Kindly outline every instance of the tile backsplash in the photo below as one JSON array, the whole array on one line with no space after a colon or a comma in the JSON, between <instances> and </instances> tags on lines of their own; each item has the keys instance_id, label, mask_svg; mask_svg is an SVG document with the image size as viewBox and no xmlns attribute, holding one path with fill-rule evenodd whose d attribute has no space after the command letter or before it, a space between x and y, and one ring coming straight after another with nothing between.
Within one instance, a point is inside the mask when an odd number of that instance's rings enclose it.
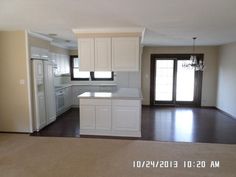
<instances>
[{"instance_id":1,"label":"tile backsplash","mask_svg":"<svg viewBox=\"0 0 236 177\"><path fill-rule=\"evenodd\" d=\"M114 81L71 81L71 79L69 75L65 76L55 76L54 83L54 85L69 84L77 84L100 85L104 85L113 84L117 86L117 88L141 88L141 72L115 72L114 75Z\"/></svg>"}]
</instances>

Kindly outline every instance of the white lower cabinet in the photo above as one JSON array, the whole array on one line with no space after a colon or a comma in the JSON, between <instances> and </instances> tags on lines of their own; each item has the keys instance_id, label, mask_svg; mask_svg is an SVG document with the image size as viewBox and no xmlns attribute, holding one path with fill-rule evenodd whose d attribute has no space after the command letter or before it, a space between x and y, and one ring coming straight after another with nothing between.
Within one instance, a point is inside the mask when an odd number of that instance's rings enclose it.
<instances>
[{"instance_id":1,"label":"white lower cabinet","mask_svg":"<svg viewBox=\"0 0 236 177\"><path fill-rule=\"evenodd\" d=\"M80 111L80 116L83 117L84 117L84 119L80 119L80 125L81 129L95 129L95 106L88 106L90 105L82 106L81 104Z\"/></svg>"},{"instance_id":2,"label":"white lower cabinet","mask_svg":"<svg viewBox=\"0 0 236 177\"><path fill-rule=\"evenodd\" d=\"M80 98L80 133L86 135L97 135L124 136L141 137L141 100L123 100L101 99L90 99Z\"/></svg>"},{"instance_id":3,"label":"white lower cabinet","mask_svg":"<svg viewBox=\"0 0 236 177\"><path fill-rule=\"evenodd\" d=\"M112 126L113 130L125 130L129 131L131 130L138 131L140 127L139 126L139 108L137 107L133 107L119 106L115 106L113 107L112 118L113 118L112 122Z\"/></svg>"},{"instance_id":4,"label":"white lower cabinet","mask_svg":"<svg viewBox=\"0 0 236 177\"><path fill-rule=\"evenodd\" d=\"M70 86L63 88L56 91L56 104L57 110L56 108L57 113L56 111L57 116L58 116L70 109L72 105L72 90L71 86Z\"/></svg>"},{"instance_id":5,"label":"white lower cabinet","mask_svg":"<svg viewBox=\"0 0 236 177\"><path fill-rule=\"evenodd\" d=\"M67 87L63 90L65 90L65 107L67 108L71 107L72 103L72 91L71 87Z\"/></svg>"},{"instance_id":6,"label":"white lower cabinet","mask_svg":"<svg viewBox=\"0 0 236 177\"><path fill-rule=\"evenodd\" d=\"M39 119L36 121L38 121L37 124L37 130L39 130L47 124L46 116L45 103L45 99L44 94L42 94L38 96L38 111Z\"/></svg>"},{"instance_id":7,"label":"white lower cabinet","mask_svg":"<svg viewBox=\"0 0 236 177\"><path fill-rule=\"evenodd\" d=\"M96 129L99 130L111 130L111 106L96 106Z\"/></svg>"}]
</instances>

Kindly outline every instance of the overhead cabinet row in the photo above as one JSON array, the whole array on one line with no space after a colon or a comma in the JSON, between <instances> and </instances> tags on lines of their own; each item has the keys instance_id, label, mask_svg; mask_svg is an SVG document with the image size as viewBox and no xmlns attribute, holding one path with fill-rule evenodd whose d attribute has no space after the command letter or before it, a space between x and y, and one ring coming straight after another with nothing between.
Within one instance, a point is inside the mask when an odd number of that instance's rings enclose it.
<instances>
[{"instance_id":1,"label":"overhead cabinet row","mask_svg":"<svg viewBox=\"0 0 236 177\"><path fill-rule=\"evenodd\" d=\"M80 70L83 71L139 71L139 37L100 37L96 38L78 38L78 50L80 61Z\"/></svg>"},{"instance_id":2,"label":"overhead cabinet row","mask_svg":"<svg viewBox=\"0 0 236 177\"><path fill-rule=\"evenodd\" d=\"M44 59L52 62L55 65L53 66L55 69L55 75L59 76L60 75L66 75L70 74L70 72L69 55L57 53L50 52L48 49L41 48L32 46L30 50L30 57L33 59Z\"/></svg>"}]
</instances>

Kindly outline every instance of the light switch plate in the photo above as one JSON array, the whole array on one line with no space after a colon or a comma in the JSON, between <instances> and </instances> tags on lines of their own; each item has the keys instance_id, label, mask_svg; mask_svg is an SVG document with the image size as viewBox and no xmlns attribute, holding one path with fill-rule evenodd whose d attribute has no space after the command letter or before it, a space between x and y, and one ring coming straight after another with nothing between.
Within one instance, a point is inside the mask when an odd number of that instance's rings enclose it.
<instances>
[{"instance_id":1,"label":"light switch plate","mask_svg":"<svg viewBox=\"0 0 236 177\"><path fill-rule=\"evenodd\" d=\"M25 80L24 79L20 79L19 81L20 85L24 85L25 84Z\"/></svg>"}]
</instances>

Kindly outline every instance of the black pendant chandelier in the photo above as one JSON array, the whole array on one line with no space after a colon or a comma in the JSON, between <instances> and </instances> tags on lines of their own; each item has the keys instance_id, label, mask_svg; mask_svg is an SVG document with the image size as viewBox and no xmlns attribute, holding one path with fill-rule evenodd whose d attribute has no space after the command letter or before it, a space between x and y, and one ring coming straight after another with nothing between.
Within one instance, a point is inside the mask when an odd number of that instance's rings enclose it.
<instances>
[{"instance_id":1,"label":"black pendant chandelier","mask_svg":"<svg viewBox=\"0 0 236 177\"><path fill-rule=\"evenodd\" d=\"M196 54L195 51L195 42L197 38L198 37L193 37L193 51L190 57L190 63L188 62L189 63L184 63L183 66L189 68L190 68L190 67L195 69L197 71L203 71L204 67L204 64L202 59L198 59Z\"/></svg>"}]
</instances>

